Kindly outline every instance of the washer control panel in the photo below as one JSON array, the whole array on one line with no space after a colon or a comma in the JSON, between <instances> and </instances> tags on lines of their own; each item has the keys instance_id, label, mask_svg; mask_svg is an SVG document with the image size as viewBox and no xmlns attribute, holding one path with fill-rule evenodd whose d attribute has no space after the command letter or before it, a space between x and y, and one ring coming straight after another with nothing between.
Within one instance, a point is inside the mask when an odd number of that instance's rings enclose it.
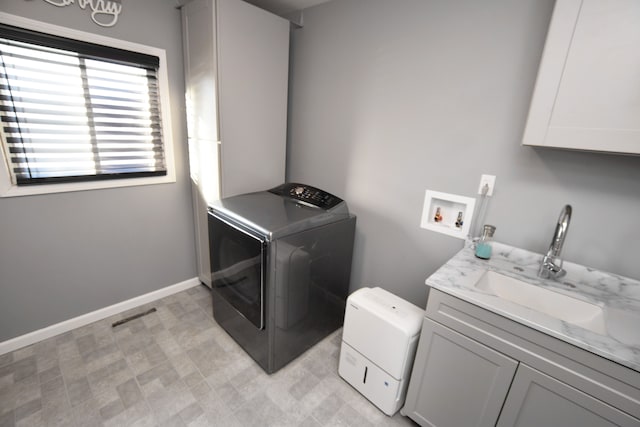
<instances>
[{"instance_id":1,"label":"washer control panel","mask_svg":"<svg viewBox=\"0 0 640 427\"><path fill-rule=\"evenodd\" d=\"M286 183L269 190L269 192L298 201L302 203L327 210L332 208L341 203L343 200L329 193L314 187L308 185L296 183Z\"/></svg>"}]
</instances>

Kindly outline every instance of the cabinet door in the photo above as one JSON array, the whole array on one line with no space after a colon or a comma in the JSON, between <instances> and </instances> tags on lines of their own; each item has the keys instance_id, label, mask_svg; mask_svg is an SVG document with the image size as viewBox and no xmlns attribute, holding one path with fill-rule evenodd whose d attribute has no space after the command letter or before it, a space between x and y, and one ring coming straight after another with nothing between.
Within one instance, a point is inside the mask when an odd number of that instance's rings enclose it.
<instances>
[{"instance_id":1,"label":"cabinet door","mask_svg":"<svg viewBox=\"0 0 640 427\"><path fill-rule=\"evenodd\" d=\"M209 249L207 219L207 203L220 198L218 150L218 117L216 93L216 59L215 6L213 0L192 0L181 7L185 82L185 98L187 109L187 123L189 154L190 174L192 185L192 193L196 246L198 276L201 282L211 287L211 274L209 262Z\"/></svg>"},{"instance_id":2,"label":"cabinet door","mask_svg":"<svg viewBox=\"0 0 640 427\"><path fill-rule=\"evenodd\" d=\"M218 48L218 95L220 112L221 168L221 196L226 197L271 188L284 183L285 173L289 49L289 21L240 0L216 0Z\"/></svg>"},{"instance_id":3,"label":"cabinet door","mask_svg":"<svg viewBox=\"0 0 640 427\"><path fill-rule=\"evenodd\" d=\"M215 5L213 0L193 0L183 6L181 10L183 31L183 45L185 80L185 98L187 110L187 129L189 138L195 140L203 140L218 141L218 126L217 83L217 61L216 48L217 44L215 27L216 13ZM211 160L209 165L213 165Z\"/></svg>"},{"instance_id":4,"label":"cabinet door","mask_svg":"<svg viewBox=\"0 0 640 427\"><path fill-rule=\"evenodd\" d=\"M516 374L497 426L502 427L529 427L550 426L583 427L636 426L640 425L640 420L622 412L605 403L524 364L520 364Z\"/></svg>"},{"instance_id":5,"label":"cabinet door","mask_svg":"<svg viewBox=\"0 0 640 427\"><path fill-rule=\"evenodd\" d=\"M210 288L212 285L211 278L210 255L209 248L208 227L207 223L208 219L207 202L203 195L200 187L194 182L192 182L192 191L193 209L195 230L196 248L196 261L198 276L199 280Z\"/></svg>"},{"instance_id":6,"label":"cabinet door","mask_svg":"<svg viewBox=\"0 0 640 427\"><path fill-rule=\"evenodd\" d=\"M534 92L528 119L523 138L523 144L532 145L624 153L640 153L640 78L640 3L636 0L558 0L552 18Z\"/></svg>"},{"instance_id":7,"label":"cabinet door","mask_svg":"<svg viewBox=\"0 0 640 427\"><path fill-rule=\"evenodd\" d=\"M402 413L423 426L449 427L472 426L494 426L497 420L518 363L512 359L425 317L423 324L419 345L410 382L407 401Z\"/></svg>"}]
</instances>

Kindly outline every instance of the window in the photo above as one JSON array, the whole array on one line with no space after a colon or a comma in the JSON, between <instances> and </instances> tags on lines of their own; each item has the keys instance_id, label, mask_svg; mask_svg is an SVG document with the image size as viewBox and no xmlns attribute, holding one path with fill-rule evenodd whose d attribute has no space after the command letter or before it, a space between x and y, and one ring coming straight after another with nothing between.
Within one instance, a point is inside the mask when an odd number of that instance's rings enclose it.
<instances>
[{"instance_id":1,"label":"window","mask_svg":"<svg viewBox=\"0 0 640 427\"><path fill-rule=\"evenodd\" d=\"M167 130L168 114L163 116L161 106L163 79L166 85L166 75L161 68L165 51L136 45L134 50L113 46L131 44L91 35L103 43L87 42L87 35L71 38L11 25L0 24L0 117L4 162L6 167L5 186L9 188L5 195L16 195L174 181L172 150L163 140Z\"/></svg>"}]
</instances>

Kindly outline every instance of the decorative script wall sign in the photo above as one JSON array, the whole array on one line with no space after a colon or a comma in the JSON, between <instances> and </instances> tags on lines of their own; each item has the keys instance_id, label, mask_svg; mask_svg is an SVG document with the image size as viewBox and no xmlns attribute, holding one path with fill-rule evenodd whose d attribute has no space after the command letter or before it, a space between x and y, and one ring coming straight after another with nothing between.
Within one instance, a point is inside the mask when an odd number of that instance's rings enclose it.
<instances>
[{"instance_id":1,"label":"decorative script wall sign","mask_svg":"<svg viewBox=\"0 0 640 427\"><path fill-rule=\"evenodd\" d=\"M77 3L80 8L85 9L88 7L91 11L91 18L96 24L105 27L110 27L116 24L118 17L122 10L122 5L121 0L77 0ZM76 0L43 0L46 2L55 6L64 7L76 3Z\"/></svg>"}]
</instances>

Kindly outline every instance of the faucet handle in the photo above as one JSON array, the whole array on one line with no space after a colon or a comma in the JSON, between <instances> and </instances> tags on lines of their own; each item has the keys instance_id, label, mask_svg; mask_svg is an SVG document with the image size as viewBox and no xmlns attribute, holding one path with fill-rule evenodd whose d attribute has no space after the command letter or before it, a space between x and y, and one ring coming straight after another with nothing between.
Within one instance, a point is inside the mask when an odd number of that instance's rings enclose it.
<instances>
[{"instance_id":1,"label":"faucet handle","mask_svg":"<svg viewBox=\"0 0 640 427\"><path fill-rule=\"evenodd\" d=\"M547 279L555 278L556 279L561 277L565 275L566 271L562 267L563 262L561 258L548 255L545 255L542 260L538 274L539 277Z\"/></svg>"},{"instance_id":2,"label":"faucet handle","mask_svg":"<svg viewBox=\"0 0 640 427\"><path fill-rule=\"evenodd\" d=\"M539 277L546 278L558 278L567 273L562 269L562 259L559 257L567 234L572 212L572 207L567 204L562 209L559 216L551 243L547 254L543 257L538 274Z\"/></svg>"}]
</instances>

